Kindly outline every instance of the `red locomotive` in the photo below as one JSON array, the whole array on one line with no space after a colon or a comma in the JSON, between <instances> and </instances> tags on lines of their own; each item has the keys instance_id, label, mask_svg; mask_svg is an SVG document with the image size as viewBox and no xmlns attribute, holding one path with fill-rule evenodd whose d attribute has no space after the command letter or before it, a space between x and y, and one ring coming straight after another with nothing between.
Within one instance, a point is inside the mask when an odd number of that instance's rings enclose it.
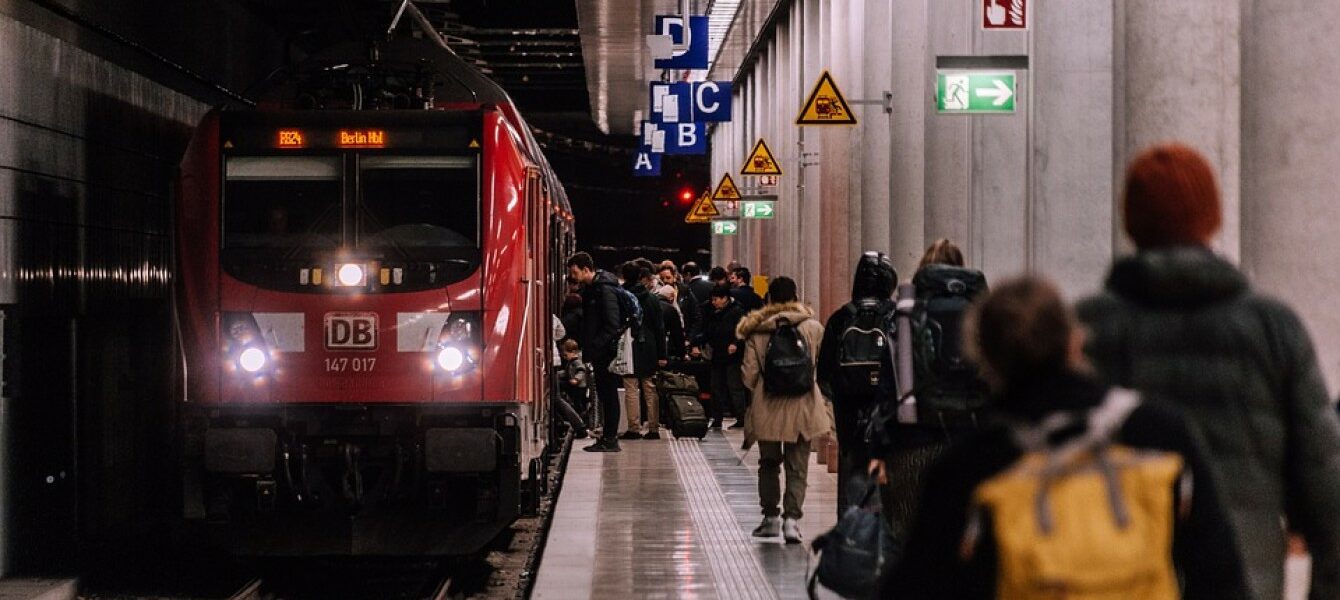
<instances>
[{"instance_id":1,"label":"red locomotive","mask_svg":"<svg viewBox=\"0 0 1340 600\"><path fill-rule=\"evenodd\" d=\"M562 259L572 248L572 216L562 188L526 125L504 92L439 43L404 37L371 46L354 44L319 54L292 70L252 111L214 111L200 123L182 163L177 211L177 311L186 389L180 412L185 517L212 528L236 551L263 554L455 554L472 552L513 521L541 484L541 457L549 445L551 317L563 290Z\"/></svg>"}]
</instances>

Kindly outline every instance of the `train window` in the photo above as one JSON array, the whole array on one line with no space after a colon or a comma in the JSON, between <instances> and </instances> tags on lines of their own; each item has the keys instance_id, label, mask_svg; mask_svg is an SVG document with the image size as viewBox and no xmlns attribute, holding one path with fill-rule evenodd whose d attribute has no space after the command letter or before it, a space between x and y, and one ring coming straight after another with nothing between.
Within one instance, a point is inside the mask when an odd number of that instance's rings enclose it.
<instances>
[{"instance_id":1,"label":"train window","mask_svg":"<svg viewBox=\"0 0 1340 600\"><path fill-rule=\"evenodd\" d=\"M378 251L391 256L401 255L411 260L429 261L474 256L479 245L479 226L478 174L474 157L399 157L376 156L360 158L360 203L358 213L358 246L365 250Z\"/></svg>"},{"instance_id":2,"label":"train window","mask_svg":"<svg viewBox=\"0 0 1340 600\"><path fill-rule=\"evenodd\" d=\"M233 157L228 159L225 172L224 209L224 251L231 254L242 253L248 258L293 256L305 250L331 249L339 246L341 233L341 161L339 157Z\"/></svg>"}]
</instances>

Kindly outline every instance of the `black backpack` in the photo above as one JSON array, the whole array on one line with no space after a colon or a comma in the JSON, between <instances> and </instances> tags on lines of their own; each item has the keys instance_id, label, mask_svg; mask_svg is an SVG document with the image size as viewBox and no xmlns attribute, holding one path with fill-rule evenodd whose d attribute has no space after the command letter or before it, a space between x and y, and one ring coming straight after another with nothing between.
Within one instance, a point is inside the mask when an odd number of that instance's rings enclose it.
<instances>
[{"instance_id":1,"label":"black backpack","mask_svg":"<svg viewBox=\"0 0 1340 600\"><path fill-rule=\"evenodd\" d=\"M866 398L875 396L878 392L883 374L892 367L893 339L890 333L893 329L891 320L894 307L893 302L882 302L876 299L868 299L847 304L844 309L850 314L848 325L841 335L837 356L838 369L833 382L835 392L845 396Z\"/></svg>"},{"instance_id":2,"label":"black backpack","mask_svg":"<svg viewBox=\"0 0 1340 600\"><path fill-rule=\"evenodd\" d=\"M629 329L638 330L641 326L643 318L643 310L639 301L635 295L622 287L615 285L614 288L616 297L618 301L621 325L621 329Z\"/></svg>"},{"instance_id":3,"label":"black backpack","mask_svg":"<svg viewBox=\"0 0 1340 600\"><path fill-rule=\"evenodd\" d=\"M945 265L930 265L918 271L913 281L917 291L916 305L912 319L912 336L914 367L913 391L917 400L919 413L930 415L937 413L973 413L986 405L987 393L976 368L966 360L963 350L963 316L972 301L988 290L984 274L976 270ZM933 423L937 417L930 417L920 421Z\"/></svg>"},{"instance_id":4,"label":"black backpack","mask_svg":"<svg viewBox=\"0 0 1340 600\"><path fill-rule=\"evenodd\" d=\"M795 326L786 318L777 318L777 327L769 340L762 369L764 390L768 395L776 397L795 397L809 394L813 389L815 380L814 373L814 363L808 343Z\"/></svg>"},{"instance_id":5,"label":"black backpack","mask_svg":"<svg viewBox=\"0 0 1340 600\"><path fill-rule=\"evenodd\" d=\"M834 528L812 542L812 549L819 554L817 567L809 579L807 589L810 598L816 598L816 582L846 598L874 598L882 576L895 562L899 551L897 541L881 513L876 492L878 488L874 481L869 481L862 502L848 508Z\"/></svg>"}]
</instances>

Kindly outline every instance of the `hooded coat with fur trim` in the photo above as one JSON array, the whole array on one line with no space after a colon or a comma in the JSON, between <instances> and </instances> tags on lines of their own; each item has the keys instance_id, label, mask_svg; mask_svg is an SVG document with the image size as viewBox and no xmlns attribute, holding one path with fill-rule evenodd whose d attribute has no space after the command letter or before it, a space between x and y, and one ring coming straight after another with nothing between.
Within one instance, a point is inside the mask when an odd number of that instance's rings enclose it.
<instances>
[{"instance_id":1,"label":"hooded coat with fur trim","mask_svg":"<svg viewBox=\"0 0 1340 600\"><path fill-rule=\"evenodd\" d=\"M743 382L751 391L751 404L746 414L745 424L746 446L754 441L793 442L801 440L812 440L832 431L832 418L816 382L809 394L797 397L775 398L767 394L762 383L763 370L769 342L780 318L785 318L794 325L808 344L812 358L818 357L825 328L815 319L812 309L800 303L768 304L748 314L739 324L736 331L737 337L745 341L742 369Z\"/></svg>"}]
</instances>

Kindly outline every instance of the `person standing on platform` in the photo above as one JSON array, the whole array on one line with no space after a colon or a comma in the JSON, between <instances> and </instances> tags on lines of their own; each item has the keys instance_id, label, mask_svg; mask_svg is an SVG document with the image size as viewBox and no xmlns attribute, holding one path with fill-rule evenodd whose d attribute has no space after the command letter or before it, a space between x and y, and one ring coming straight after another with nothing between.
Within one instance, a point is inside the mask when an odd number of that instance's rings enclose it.
<instances>
[{"instance_id":1,"label":"person standing on platform","mask_svg":"<svg viewBox=\"0 0 1340 600\"><path fill-rule=\"evenodd\" d=\"M583 320L582 297L578 292L577 294L568 294L564 299L560 317L565 329L566 335L565 339L577 340L580 345L580 331Z\"/></svg>"},{"instance_id":2,"label":"person standing on platform","mask_svg":"<svg viewBox=\"0 0 1340 600\"><path fill-rule=\"evenodd\" d=\"M648 289L645 283L652 280L650 271L636 262L629 262L621 266L621 273L625 282L623 287L636 298L642 309L642 322L632 331L633 341L633 375L623 377L627 430L620 438L624 439L659 439L659 402L654 377L657 370L666 365L666 336L661 302ZM646 417L646 431L642 432L640 404L644 404Z\"/></svg>"},{"instance_id":3,"label":"person standing on platform","mask_svg":"<svg viewBox=\"0 0 1340 600\"><path fill-rule=\"evenodd\" d=\"M695 331L701 318L700 309L700 303L695 300L687 282L679 276L679 272L672 262L668 261L661 264L658 274L661 285L673 287L675 291L674 304L682 322L683 330L687 332Z\"/></svg>"},{"instance_id":4,"label":"person standing on platform","mask_svg":"<svg viewBox=\"0 0 1340 600\"><path fill-rule=\"evenodd\" d=\"M620 412L618 391L619 379L609 368L617 353L616 346L624 327L617 295L618 280L610 273L596 269L592 257L584 252L577 252L565 262L570 278L582 286L583 318L579 338L584 355L594 367L597 398L603 415L602 439L582 449L593 452L616 452L620 451L617 436Z\"/></svg>"},{"instance_id":5,"label":"person standing on platform","mask_svg":"<svg viewBox=\"0 0 1340 600\"><path fill-rule=\"evenodd\" d=\"M916 299L907 330L897 332L911 336L912 357L899 357L912 362L914 375L911 385L914 400L912 422L901 419L880 421L880 431L870 438L872 462L869 466L881 484L882 507L896 537L903 540L914 517L921 483L925 470L953 440L975 430L985 417L983 413L991 397L976 368L964 356L962 329L964 316L972 302L987 292L986 278L980 271L966 267L961 250L949 240L941 238L928 247L913 278ZM895 390L890 389L887 396L897 399L899 409L908 406Z\"/></svg>"},{"instance_id":6,"label":"person standing on platform","mask_svg":"<svg viewBox=\"0 0 1340 600\"><path fill-rule=\"evenodd\" d=\"M681 270L681 274L691 293L692 300L696 305L700 307L709 301L710 292L714 284L707 275L701 273L700 267L694 262L690 261L685 263Z\"/></svg>"},{"instance_id":7,"label":"person standing on platform","mask_svg":"<svg viewBox=\"0 0 1340 600\"><path fill-rule=\"evenodd\" d=\"M895 302L893 296L897 283L897 273L885 254L866 251L858 261L855 270L851 301L835 311L826 322L822 350L818 353L817 376L821 388L833 403L839 455L837 514L841 517L860 491L851 489L864 473L871 459L864 437L865 416L875 404L884 388L881 379L893 375L894 327Z\"/></svg>"},{"instance_id":8,"label":"person standing on platform","mask_svg":"<svg viewBox=\"0 0 1340 600\"><path fill-rule=\"evenodd\" d=\"M687 341L684 320L680 314L676 303L678 290L674 285L663 285L654 292L660 304L663 318L666 342L666 357L671 360L683 360L687 352Z\"/></svg>"},{"instance_id":9,"label":"person standing on platform","mask_svg":"<svg viewBox=\"0 0 1340 600\"><path fill-rule=\"evenodd\" d=\"M830 432L832 424L827 407L814 375L816 357L821 350L824 330L811 309L798 301L796 283L788 277L778 277L771 282L768 292L769 304L747 315L737 327L736 336L744 341L742 374L745 386L751 390L752 402L745 418L745 448L755 442L759 444L758 485L763 521L752 533L757 537L775 537L781 534L788 544L802 541L797 521L803 516L811 441ZM779 484L782 466L785 471L785 494Z\"/></svg>"},{"instance_id":10,"label":"person standing on platform","mask_svg":"<svg viewBox=\"0 0 1340 600\"><path fill-rule=\"evenodd\" d=\"M926 472L917 515L900 561L882 586L882 597L903 599L1070 598L1092 597L1142 599L1233 600L1248 598L1228 518L1209 461L1180 412L1129 391L1110 387L1093 379L1082 352L1084 333L1055 286L1034 276L1008 281L973 306L966 319L968 355L983 369L996 399L994 424L960 437Z\"/></svg>"},{"instance_id":11,"label":"person standing on platform","mask_svg":"<svg viewBox=\"0 0 1340 600\"><path fill-rule=\"evenodd\" d=\"M742 382L740 368L742 355L740 342L736 337L736 327L747 313L733 300L728 286L718 286L710 292L710 304L712 309L699 336L698 345L706 348L711 367L711 404L709 408L712 419L711 428L721 429L725 409L728 405L737 419L731 428L743 428L748 392Z\"/></svg>"},{"instance_id":12,"label":"person standing on platform","mask_svg":"<svg viewBox=\"0 0 1340 600\"><path fill-rule=\"evenodd\" d=\"M732 289L732 296L747 313L762 308L764 303L752 286L752 275L748 268L739 267L730 272L728 280Z\"/></svg>"},{"instance_id":13,"label":"person standing on platform","mask_svg":"<svg viewBox=\"0 0 1340 600\"><path fill-rule=\"evenodd\" d=\"M1223 217L1218 186L1210 165L1197 151L1177 143L1153 147L1137 157L1128 170L1122 207L1125 227L1139 252L1114 262L1102 293L1079 304L1079 316L1091 331L1087 352L1103 379L1181 407L1202 439L1224 492L1251 587L1257 598L1281 598L1289 530L1305 537L1313 566L1310 599L1340 599L1340 422L1331 406L1308 332L1296 314L1282 303L1253 291L1243 273L1210 249Z\"/></svg>"}]
</instances>

